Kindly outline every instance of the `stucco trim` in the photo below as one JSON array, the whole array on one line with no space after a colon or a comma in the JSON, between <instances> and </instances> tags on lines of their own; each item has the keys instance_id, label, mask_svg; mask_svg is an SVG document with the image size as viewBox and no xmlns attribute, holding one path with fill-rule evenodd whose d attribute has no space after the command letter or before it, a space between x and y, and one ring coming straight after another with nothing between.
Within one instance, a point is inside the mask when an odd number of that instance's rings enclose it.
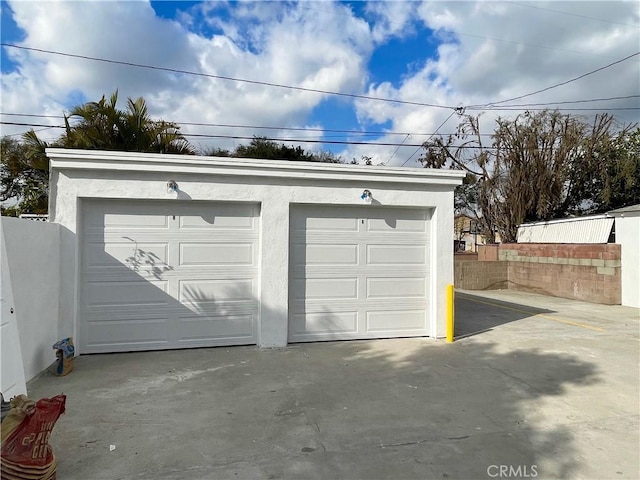
<instances>
[{"instance_id":1,"label":"stucco trim","mask_svg":"<svg viewBox=\"0 0 640 480\"><path fill-rule=\"evenodd\" d=\"M96 151L65 149L47 149L46 152L51 161L51 170L78 169L176 173L191 174L232 175L285 178L318 179L341 181L359 181L393 183L458 185L466 173L456 170L420 169L305 162L262 160L254 159L179 155L164 155L130 152Z\"/></svg>"}]
</instances>

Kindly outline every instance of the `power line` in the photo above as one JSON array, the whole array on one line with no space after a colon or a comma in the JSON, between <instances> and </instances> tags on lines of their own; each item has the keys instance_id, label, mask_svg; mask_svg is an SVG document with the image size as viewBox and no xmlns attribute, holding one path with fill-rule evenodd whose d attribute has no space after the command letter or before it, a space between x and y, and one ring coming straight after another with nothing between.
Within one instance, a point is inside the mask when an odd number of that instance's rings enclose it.
<instances>
[{"instance_id":1,"label":"power line","mask_svg":"<svg viewBox=\"0 0 640 480\"><path fill-rule=\"evenodd\" d=\"M393 159L393 158L399 149L402 144L412 135L408 134L405 137L402 142L395 150L389 159L384 163L387 164Z\"/></svg>"},{"instance_id":2,"label":"power line","mask_svg":"<svg viewBox=\"0 0 640 480\"><path fill-rule=\"evenodd\" d=\"M433 135L433 133L423 132L408 132L386 131L371 131L349 130L334 129L312 128L297 127L275 126L262 126L239 124L225 124L211 123L189 122L172 121L171 123L181 126L206 126L211 127L255 129L280 130L331 133L340 133L356 135L397 135L424 136ZM60 115L9 113L0 111L0 115L9 116L40 118L49 118L62 119L65 117ZM441 135L454 135L452 133ZM28 126L32 124L24 124Z\"/></svg>"},{"instance_id":3,"label":"power line","mask_svg":"<svg viewBox=\"0 0 640 480\"><path fill-rule=\"evenodd\" d=\"M32 123L12 122L0 121L0 124L10 125L21 126L39 127L56 128L65 128L64 126L40 124Z\"/></svg>"},{"instance_id":4,"label":"power line","mask_svg":"<svg viewBox=\"0 0 640 480\"><path fill-rule=\"evenodd\" d=\"M294 138L260 137L267 141L287 143L302 143L325 144L361 145L376 146L398 146L417 147L421 148L423 144L408 144L393 142L370 142L352 141L326 140ZM185 137L210 138L244 140L253 140L257 137L250 136L232 135L197 134L181 134ZM65 128L64 126L52 125L33 124L25 123L0 121L0 124L11 125L39 127L54 128Z\"/></svg>"},{"instance_id":5,"label":"power line","mask_svg":"<svg viewBox=\"0 0 640 480\"><path fill-rule=\"evenodd\" d=\"M640 28L640 25L635 25L608 20L589 16L571 13L563 11L546 8L521 2L507 1L509 2L501 2L510 5L516 5L521 7L525 7L534 9L543 10L564 15L577 17L602 22L619 25L626 26L634 28Z\"/></svg>"},{"instance_id":6,"label":"power line","mask_svg":"<svg viewBox=\"0 0 640 480\"><path fill-rule=\"evenodd\" d=\"M608 101L629 99L636 98L640 98L640 95L629 95L625 96L621 96L602 98L579 100L567 101L563 101L544 103L517 104L504 105L504 107L518 107L541 106L545 106L566 104L585 103L589 103L601 101Z\"/></svg>"},{"instance_id":7,"label":"power line","mask_svg":"<svg viewBox=\"0 0 640 480\"><path fill-rule=\"evenodd\" d=\"M217 79L279 88L352 98L415 106L451 109L456 107L418 102L405 101L401 100L331 91L260 81L204 73L158 66L128 62L74 54L22 46L2 42L1 46L73 58L146 69Z\"/></svg>"},{"instance_id":8,"label":"power line","mask_svg":"<svg viewBox=\"0 0 640 480\"><path fill-rule=\"evenodd\" d=\"M34 134L35 133L41 132L52 128L59 128L57 127L44 127L46 128L41 128L37 130L34 130ZM23 133L14 133L12 134L8 134L2 136L11 137L21 135L23 135Z\"/></svg>"},{"instance_id":9,"label":"power line","mask_svg":"<svg viewBox=\"0 0 640 480\"><path fill-rule=\"evenodd\" d=\"M419 145L415 152L400 166L403 167L410 159L414 157L416 153L418 153L425 143L431 139L438 131L453 115L457 111L454 111L443 121L433 134L431 134L423 144Z\"/></svg>"},{"instance_id":10,"label":"power line","mask_svg":"<svg viewBox=\"0 0 640 480\"><path fill-rule=\"evenodd\" d=\"M339 133L354 135L400 135L421 136L434 135L437 131L433 133L421 132L372 131L358 130L328 129L323 128L301 127L273 126L238 124L225 124L215 123L171 121L179 126L202 126L226 128L232 128L297 131L304 132ZM466 107L471 110L494 110L517 111L522 109L518 107L548 106L581 103L590 103L602 101L608 101L640 98L640 95L629 95L625 96L621 96L542 103L512 104L495 107L481 108L478 106ZM22 117L62 119L66 117L62 115L40 114L5 112L0 112L0 115L7 116ZM639 110L640 107L616 107L610 108L606 107L604 108L564 108L561 110L572 111L588 111ZM529 111L540 111L545 110L545 108L528 108ZM454 135L450 133L440 135ZM23 124L30 127L31 124ZM40 125L34 124L35 127Z\"/></svg>"},{"instance_id":11,"label":"power line","mask_svg":"<svg viewBox=\"0 0 640 480\"><path fill-rule=\"evenodd\" d=\"M457 35L489 40L505 43L526 46L536 48L563 52L567 52L580 55L585 55L594 57L611 58L611 56L595 54L590 52L565 49L543 45L531 44L529 43L484 36L475 34L467 33L459 31L447 31L447 33L451 33ZM331 15L338 15L353 18L364 19L369 25L369 21L362 17L354 17L348 14L344 14L337 12L329 12L322 10L315 9L307 7L297 7L300 8L305 9ZM399 22L387 20L389 24L395 24L404 27L406 22Z\"/></svg>"},{"instance_id":12,"label":"power line","mask_svg":"<svg viewBox=\"0 0 640 480\"><path fill-rule=\"evenodd\" d=\"M331 141L306 139L273 138L265 137L260 137L267 141L279 142L325 144L363 145L370 146L394 146L419 147L401 166L403 166L422 148L424 144L409 144L385 142L369 142L347 141ZM242 136L220 135L195 134L184 134L185 137L194 137L217 138L229 139L252 140L256 137ZM454 145L455 148L469 150L499 150L495 147L491 147L475 145ZM0 121L0 124L19 125L25 125L42 126L37 124L26 124ZM61 126L48 126L45 128L66 128ZM451 114L438 128L445 124L453 114Z\"/></svg>"},{"instance_id":13,"label":"power line","mask_svg":"<svg viewBox=\"0 0 640 480\"><path fill-rule=\"evenodd\" d=\"M540 93L565 85L571 83L608 68L634 57L640 55L640 51L635 53L614 62L566 81L556 84L534 92L519 96L485 104L466 107L471 108L491 107L495 105L520 99Z\"/></svg>"},{"instance_id":14,"label":"power line","mask_svg":"<svg viewBox=\"0 0 640 480\"><path fill-rule=\"evenodd\" d=\"M507 106L499 107L475 107L471 106L466 108L469 110L480 111L521 111L525 110L530 111L540 111L549 110L549 108L533 108L511 107ZM640 107L614 107L612 108L562 108L561 111L598 111L602 112L615 111L623 111L640 110Z\"/></svg>"},{"instance_id":15,"label":"power line","mask_svg":"<svg viewBox=\"0 0 640 480\"><path fill-rule=\"evenodd\" d=\"M357 135L429 135L429 133L416 133L406 132L384 131L371 131L349 130L333 129L313 128L297 127L275 126L264 126L237 124L228 124L208 123L171 121L178 125L219 127L226 128L239 128L256 129L279 130L299 131L310 132L343 133ZM24 117L49 118L63 119L65 117L61 115L48 115L13 113L0 112L0 115Z\"/></svg>"},{"instance_id":16,"label":"power line","mask_svg":"<svg viewBox=\"0 0 640 480\"><path fill-rule=\"evenodd\" d=\"M584 55L596 57L609 58L613 57L606 55L600 55L587 52L580 51L554 47L543 45L533 44L522 42L510 40L467 33L456 31L452 32L456 35L464 36L474 38L489 40L504 43L516 45L521 45L535 48L555 51L560 52L566 52L579 55Z\"/></svg>"}]
</instances>

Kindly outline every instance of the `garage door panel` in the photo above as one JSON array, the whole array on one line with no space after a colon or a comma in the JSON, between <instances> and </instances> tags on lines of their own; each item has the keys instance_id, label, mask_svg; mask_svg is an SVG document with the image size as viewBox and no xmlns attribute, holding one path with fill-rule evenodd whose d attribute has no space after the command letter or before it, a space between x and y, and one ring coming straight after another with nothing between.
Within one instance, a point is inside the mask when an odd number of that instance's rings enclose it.
<instances>
[{"instance_id":1,"label":"garage door panel","mask_svg":"<svg viewBox=\"0 0 640 480\"><path fill-rule=\"evenodd\" d=\"M295 294L294 299L342 299L348 298L353 299L357 298L358 292L358 279L351 277L349 278L326 278L304 279L294 279L294 290Z\"/></svg>"},{"instance_id":2,"label":"garage door panel","mask_svg":"<svg viewBox=\"0 0 640 480\"><path fill-rule=\"evenodd\" d=\"M96 282L87 284L85 291L86 307L98 307L132 305L168 305L169 299L167 292L168 283L165 281L154 281L145 280L134 282Z\"/></svg>"},{"instance_id":3,"label":"garage door panel","mask_svg":"<svg viewBox=\"0 0 640 480\"><path fill-rule=\"evenodd\" d=\"M250 243L238 244L210 243L180 243L180 265L227 265L231 264L250 265L254 265L254 244Z\"/></svg>"},{"instance_id":4,"label":"garage door panel","mask_svg":"<svg viewBox=\"0 0 640 480\"><path fill-rule=\"evenodd\" d=\"M406 264L418 264L422 265L426 263L426 249L424 245L367 245L367 263L371 265L391 265Z\"/></svg>"},{"instance_id":5,"label":"garage door panel","mask_svg":"<svg viewBox=\"0 0 640 480\"><path fill-rule=\"evenodd\" d=\"M259 220L259 206L247 204L220 204L213 202L179 202L88 200L83 204L82 223L82 279L80 292L81 302L79 333L81 353L142 350L256 343L257 339L257 318L259 310L257 295Z\"/></svg>"},{"instance_id":6,"label":"garage door panel","mask_svg":"<svg viewBox=\"0 0 640 480\"><path fill-rule=\"evenodd\" d=\"M134 229L168 229L168 217L164 214L150 214L143 216L135 214L111 213L105 213L103 219L102 225L93 225L99 227L104 226L105 230L114 229L118 229L131 227Z\"/></svg>"},{"instance_id":7,"label":"garage door panel","mask_svg":"<svg viewBox=\"0 0 640 480\"><path fill-rule=\"evenodd\" d=\"M140 347L137 349L156 348L167 345L169 342L166 326L169 322L168 318L156 318L140 320L90 322L85 326L86 332L86 346L95 348L104 347L103 350L118 350L118 346L126 347L128 350L132 347Z\"/></svg>"},{"instance_id":8,"label":"garage door panel","mask_svg":"<svg viewBox=\"0 0 640 480\"><path fill-rule=\"evenodd\" d=\"M291 211L290 306L289 341L307 341L428 335L429 250L430 214L429 210L392 208L324 206L296 206Z\"/></svg>"},{"instance_id":9,"label":"garage door panel","mask_svg":"<svg viewBox=\"0 0 640 480\"><path fill-rule=\"evenodd\" d=\"M152 266L158 264L166 265L168 260L168 245L165 243L142 243L120 242L118 243L91 243L86 246L86 266L90 268L93 267L106 267L115 266L122 264L131 267L135 265L143 265Z\"/></svg>"},{"instance_id":10,"label":"garage door panel","mask_svg":"<svg viewBox=\"0 0 640 480\"><path fill-rule=\"evenodd\" d=\"M381 277L379 278L367 278L367 298L389 298L426 297L426 281L424 277L400 278Z\"/></svg>"},{"instance_id":11,"label":"garage door panel","mask_svg":"<svg viewBox=\"0 0 640 480\"><path fill-rule=\"evenodd\" d=\"M357 333L358 317L358 311L351 312L325 312L311 313L304 315L294 315L293 322L296 327L293 332L295 335L321 335L341 333Z\"/></svg>"},{"instance_id":12,"label":"garage door panel","mask_svg":"<svg viewBox=\"0 0 640 480\"><path fill-rule=\"evenodd\" d=\"M368 311L366 319L366 331L369 332L409 331L422 330L426 329L426 310L418 310L412 311L402 310L392 311Z\"/></svg>"},{"instance_id":13,"label":"garage door panel","mask_svg":"<svg viewBox=\"0 0 640 480\"><path fill-rule=\"evenodd\" d=\"M308 217L304 218L300 217L296 217L293 222L293 231L310 232L319 231L324 232L328 231L345 232L358 232L358 220L354 218L327 218L322 216L322 211L318 211L318 217Z\"/></svg>"},{"instance_id":14,"label":"garage door panel","mask_svg":"<svg viewBox=\"0 0 640 480\"><path fill-rule=\"evenodd\" d=\"M251 339L254 335L255 316L250 314L248 315L230 315L208 316L199 315L179 317L180 327L178 332L184 332L179 336L178 341L184 344L191 343L200 343L204 342L211 343L220 343L221 341L226 345L239 341L245 342Z\"/></svg>"},{"instance_id":15,"label":"garage door panel","mask_svg":"<svg viewBox=\"0 0 640 480\"><path fill-rule=\"evenodd\" d=\"M226 211L224 215L219 212L209 215L205 214L201 215L184 215L180 217L179 229L187 230L197 229L200 230L219 230L217 229L232 230L236 229L245 230L252 230L256 228L256 222L254 217L248 215L253 212L249 211L236 209L237 213L244 216L235 216L231 215L233 212Z\"/></svg>"},{"instance_id":16,"label":"garage door panel","mask_svg":"<svg viewBox=\"0 0 640 480\"><path fill-rule=\"evenodd\" d=\"M293 254L297 265L357 265L359 252L358 245L350 244L305 244L294 246L294 250Z\"/></svg>"},{"instance_id":17,"label":"garage door panel","mask_svg":"<svg viewBox=\"0 0 640 480\"><path fill-rule=\"evenodd\" d=\"M189 303L212 302L227 300L243 300L252 301L256 298L256 294L253 279L247 279L200 280L184 280L179 282L179 300L184 303Z\"/></svg>"},{"instance_id":18,"label":"garage door panel","mask_svg":"<svg viewBox=\"0 0 640 480\"><path fill-rule=\"evenodd\" d=\"M388 219L382 218L378 218L368 219L366 223L368 232L411 232L426 233L426 224L423 213L422 215L417 215L417 218L402 218L392 217Z\"/></svg>"}]
</instances>

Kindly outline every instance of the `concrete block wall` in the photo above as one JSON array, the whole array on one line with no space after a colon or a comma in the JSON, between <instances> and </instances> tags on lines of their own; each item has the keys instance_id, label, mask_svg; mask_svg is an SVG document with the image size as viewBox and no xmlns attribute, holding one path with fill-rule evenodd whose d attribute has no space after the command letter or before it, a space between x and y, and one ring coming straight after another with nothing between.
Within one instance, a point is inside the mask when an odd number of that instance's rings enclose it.
<instances>
[{"instance_id":1,"label":"concrete block wall","mask_svg":"<svg viewBox=\"0 0 640 480\"><path fill-rule=\"evenodd\" d=\"M617 244L502 244L499 248L499 260L507 264L508 289L526 291L567 298L612 305L621 303L621 247Z\"/></svg>"},{"instance_id":2,"label":"concrete block wall","mask_svg":"<svg viewBox=\"0 0 640 480\"><path fill-rule=\"evenodd\" d=\"M478 261L478 255L460 254L454 255L454 284L455 288L471 290L479 290L502 289L507 288L507 262L491 261Z\"/></svg>"}]
</instances>

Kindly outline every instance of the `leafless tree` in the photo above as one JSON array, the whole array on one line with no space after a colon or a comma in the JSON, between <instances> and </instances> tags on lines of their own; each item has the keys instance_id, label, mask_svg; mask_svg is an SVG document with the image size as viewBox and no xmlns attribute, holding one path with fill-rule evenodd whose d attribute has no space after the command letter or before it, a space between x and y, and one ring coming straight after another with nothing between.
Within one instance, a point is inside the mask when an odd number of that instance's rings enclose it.
<instances>
[{"instance_id":1,"label":"leafless tree","mask_svg":"<svg viewBox=\"0 0 640 480\"><path fill-rule=\"evenodd\" d=\"M456 193L456 206L458 210L472 213L477 219L482 233L490 244L495 242L497 233L503 242L516 241L517 226L525 221L547 220L566 215L588 213L597 209L598 186L602 178L602 165L609 160L618 139L628 136L634 125L622 127L608 114L598 115L590 122L583 118L554 111L543 111L534 114L527 112L512 119L498 118L489 144L484 144L479 125L480 116L465 116L454 135L435 138L424 145L425 151L420 160L425 167L463 169L469 174Z\"/></svg>"}]
</instances>

